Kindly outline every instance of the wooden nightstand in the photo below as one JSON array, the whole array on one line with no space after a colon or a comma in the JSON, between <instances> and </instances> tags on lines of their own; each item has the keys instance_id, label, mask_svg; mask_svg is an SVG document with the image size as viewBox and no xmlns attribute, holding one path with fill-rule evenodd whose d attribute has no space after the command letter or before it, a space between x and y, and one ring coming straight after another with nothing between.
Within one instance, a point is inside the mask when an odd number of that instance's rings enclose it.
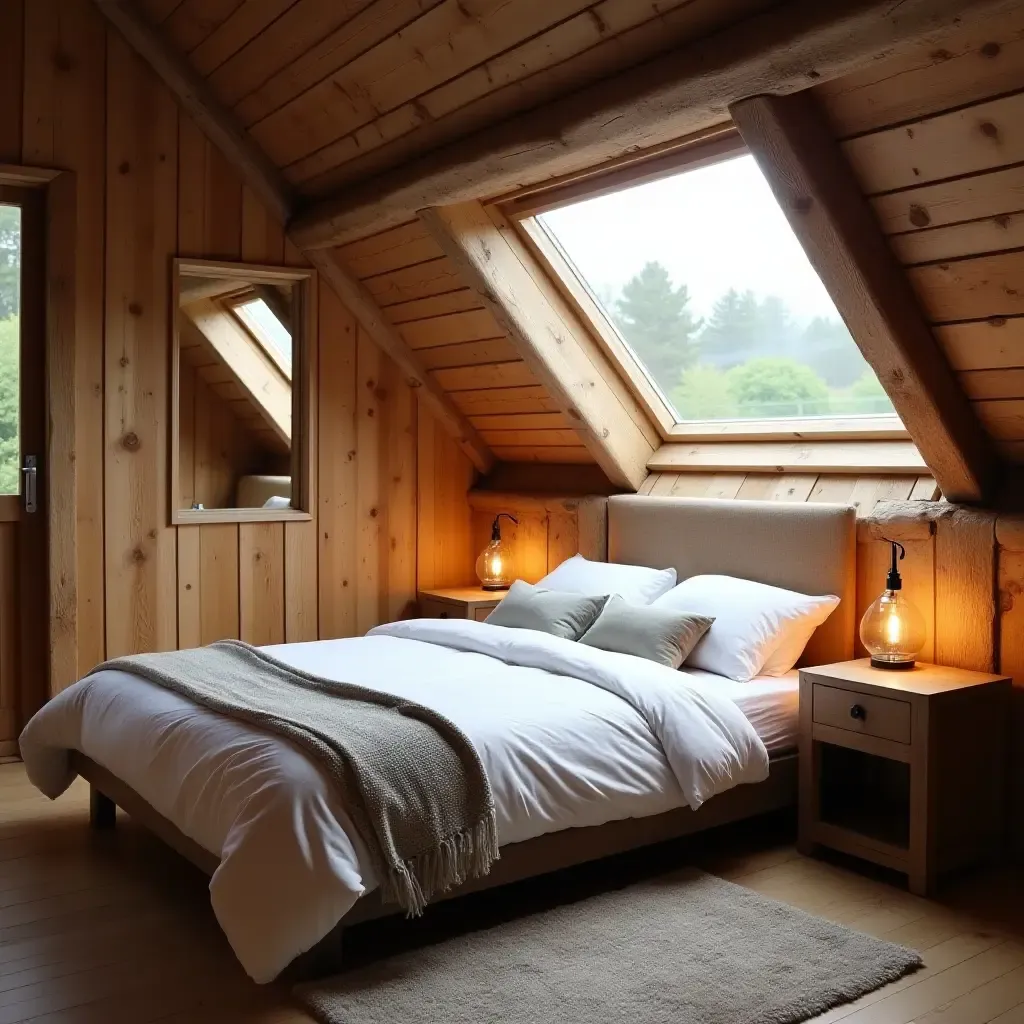
<instances>
[{"instance_id":1,"label":"wooden nightstand","mask_svg":"<svg viewBox=\"0 0 1024 1024\"><path fill-rule=\"evenodd\" d=\"M508 591L486 591L479 587L456 588L425 590L419 591L418 598L421 617L484 620L501 601Z\"/></svg>"},{"instance_id":2,"label":"wooden nightstand","mask_svg":"<svg viewBox=\"0 0 1024 1024\"><path fill-rule=\"evenodd\" d=\"M940 873L1001 852L1007 825L1006 784L1010 680L1004 677L921 664L908 671L878 670L866 659L800 670L799 849L808 855L819 844L907 873L910 891L922 895L931 892Z\"/></svg>"}]
</instances>

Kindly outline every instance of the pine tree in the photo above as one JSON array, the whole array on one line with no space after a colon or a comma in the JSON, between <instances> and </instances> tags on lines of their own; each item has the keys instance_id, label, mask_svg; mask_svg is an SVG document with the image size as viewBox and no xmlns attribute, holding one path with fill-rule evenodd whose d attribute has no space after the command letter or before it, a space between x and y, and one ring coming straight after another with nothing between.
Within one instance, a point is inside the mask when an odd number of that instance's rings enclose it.
<instances>
[{"instance_id":1,"label":"pine tree","mask_svg":"<svg viewBox=\"0 0 1024 1024\"><path fill-rule=\"evenodd\" d=\"M716 301L709 319L700 337L701 354L704 362L725 368L736 365L757 354L760 335L761 309L754 294L750 289L740 293L731 288Z\"/></svg>"},{"instance_id":2,"label":"pine tree","mask_svg":"<svg viewBox=\"0 0 1024 1024\"><path fill-rule=\"evenodd\" d=\"M667 269L658 262L649 262L625 286L616 304L615 319L623 335L653 378L667 394L679 383L682 372L694 364L697 357L695 337L701 328L703 321L693 316L689 309L690 296L686 285L674 287Z\"/></svg>"}]
</instances>

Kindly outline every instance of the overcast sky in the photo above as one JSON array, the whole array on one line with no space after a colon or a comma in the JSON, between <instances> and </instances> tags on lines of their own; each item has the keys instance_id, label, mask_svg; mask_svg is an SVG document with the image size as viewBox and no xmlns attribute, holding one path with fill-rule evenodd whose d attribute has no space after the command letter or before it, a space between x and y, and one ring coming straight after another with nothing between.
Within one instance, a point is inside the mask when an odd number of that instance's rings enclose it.
<instances>
[{"instance_id":1,"label":"overcast sky","mask_svg":"<svg viewBox=\"0 0 1024 1024\"><path fill-rule=\"evenodd\" d=\"M708 316L716 299L731 287L752 290L761 298L772 293L782 298L802 323L818 315L839 318L834 305L810 265L752 157L744 156L547 213L543 218L590 284L602 297L608 289L615 293L649 261L657 260L666 266L675 284L688 284L692 308L697 315Z\"/></svg>"}]
</instances>

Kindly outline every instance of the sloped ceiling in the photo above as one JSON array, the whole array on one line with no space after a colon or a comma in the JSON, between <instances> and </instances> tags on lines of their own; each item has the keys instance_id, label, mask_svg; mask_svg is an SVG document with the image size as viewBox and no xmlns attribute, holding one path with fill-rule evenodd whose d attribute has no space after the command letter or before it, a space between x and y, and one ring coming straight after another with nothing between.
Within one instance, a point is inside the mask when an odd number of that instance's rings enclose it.
<instances>
[{"instance_id":1,"label":"sloped ceiling","mask_svg":"<svg viewBox=\"0 0 1024 1024\"><path fill-rule=\"evenodd\" d=\"M355 186L370 190L377 177L473 132L647 61L653 56L720 31L770 8L793 8L798 19L827 16L798 0L553 0L541 6L530 0L230 0L136 0L140 10L207 85L239 130L299 196L314 200ZM1024 288L1018 284L1024 270L1023 183L1018 166L1024 162L1024 5L1010 0L906 0L883 15L877 38L909 21L919 26L954 23L967 8L1000 16L949 32L948 41L930 30L923 45L816 88L840 142L934 329L941 353L950 361L977 414L1007 460L1024 463ZM589 446L417 220L414 209L387 230L351 240L333 253L376 304L452 407L504 459L590 460ZM836 5L849 22L879 5L851 0ZM511 426L502 415L538 417ZM96 0L102 8L125 0Z\"/></svg>"},{"instance_id":2,"label":"sloped ceiling","mask_svg":"<svg viewBox=\"0 0 1024 1024\"><path fill-rule=\"evenodd\" d=\"M445 142L614 72L780 2L780 0L554 0L540 5L533 0L272 0L255 4L230 0L140 0L143 9L170 43L183 54L291 183L306 195L320 195L430 150Z\"/></svg>"}]
</instances>

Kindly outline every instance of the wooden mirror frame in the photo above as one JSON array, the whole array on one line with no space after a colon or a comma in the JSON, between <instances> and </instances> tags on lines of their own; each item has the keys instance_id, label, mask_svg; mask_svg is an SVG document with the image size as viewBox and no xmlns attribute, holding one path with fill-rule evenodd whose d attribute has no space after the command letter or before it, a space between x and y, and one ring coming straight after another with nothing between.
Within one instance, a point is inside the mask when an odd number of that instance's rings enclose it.
<instances>
[{"instance_id":1,"label":"wooden mirror frame","mask_svg":"<svg viewBox=\"0 0 1024 1024\"><path fill-rule=\"evenodd\" d=\"M315 430L313 392L314 382L312 354L316 328L314 304L310 294L314 273L312 269L179 258L173 258L171 271L172 328L170 398L171 403L169 516L171 525L287 521L311 521L315 498L314 490L313 439ZM294 308L292 368L292 428L291 451L292 507L284 509L244 508L194 509L182 508L179 459L180 415L180 354L178 314L181 279L212 276L253 283L274 284L289 283L294 286Z\"/></svg>"}]
</instances>

